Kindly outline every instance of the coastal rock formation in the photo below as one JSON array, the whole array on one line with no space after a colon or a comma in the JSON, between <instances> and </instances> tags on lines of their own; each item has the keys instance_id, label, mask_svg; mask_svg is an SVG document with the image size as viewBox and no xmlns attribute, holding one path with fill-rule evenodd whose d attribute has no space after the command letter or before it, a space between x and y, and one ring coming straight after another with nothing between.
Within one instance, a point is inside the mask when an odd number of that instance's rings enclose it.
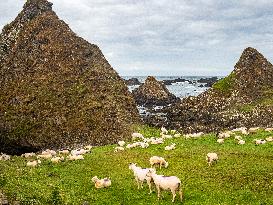
<instances>
[{"instance_id":1,"label":"coastal rock formation","mask_svg":"<svg viewBox=\"0 0 273 205\"><path fill-rule=\"evenodd\" d=\"M14 154L29 151L35 151L45 148L61 148L81 144L101 145L115 142L120 139L128 138L132 124L139 122L139 115L133 98L123 80L106 60L98 46L89 43L75 34L66 23L59 19L52 9L52 3L45 0L28 0L25 4L22 11L14 21L4 27L0 36L0 151Z\"/></svg>"},{"instance_id":2,"label":"coastal rock formation","mask_svg":"<svg viewBox=\"0 0 273 205\"><path fill-rule=\"evenodd\" d=\"M139 80L137 79L139 78L131 78L127 80L125 80L125 81L128 86L139 85L141 84Z\"/></svg>"},{"instance_id":3,"label":"coastal rock formation","mask_svg":"<svg viewBox=\"0 0 273 205\"><path fill-rule=\"evenodd\" d=\"M196 97L191 97L183 99L180 103L173 106L167 110L167 120L160 123L167 125L171 128L181 129L182 131L187 132L203 131L207 132L244 126L248 127L253 126L273 126L273 66L267 59L254 48L246 48L243 52L233 71L232 71L230 75L218 81L208 90ZM157 121L156 125L161 125Z\"/></svg>"},{"instance_id":4,"label":"coastal rock formation","mask_svg":"<svg viewBox=\"0 0 273 205\"><path fill-rule=\"evenodd\" d=\"M164 106L173 103L177 102L180 100L175 95L171 94L163 83L158 81L153 77L152 76L148 76L144 84L132 91L134 97L137 104L147 106L160 105Z\"/></svg>"}]
</instances>

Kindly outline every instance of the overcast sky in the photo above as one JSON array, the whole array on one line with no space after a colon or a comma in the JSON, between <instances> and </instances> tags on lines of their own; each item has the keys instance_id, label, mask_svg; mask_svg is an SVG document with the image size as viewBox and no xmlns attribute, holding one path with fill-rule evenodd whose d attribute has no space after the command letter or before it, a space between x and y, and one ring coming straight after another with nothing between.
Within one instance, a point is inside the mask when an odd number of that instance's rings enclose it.
<instances>
[{"instance_id":1,"label":"overcast sky","mask_svg":"<svg viewBox=\"0 0 273 205\"><path fill-rule=\"evenodd\" d=\"M49 0L54 4L53 8L57 15L67 23L78 35L99 46L110 63L121 75L225 75L232 71L244 48L251 46L259 50L269 61L273 62L273 0ZM15 18L26 0L0 0L0 29Z\"/></svg>"}]
</instances>

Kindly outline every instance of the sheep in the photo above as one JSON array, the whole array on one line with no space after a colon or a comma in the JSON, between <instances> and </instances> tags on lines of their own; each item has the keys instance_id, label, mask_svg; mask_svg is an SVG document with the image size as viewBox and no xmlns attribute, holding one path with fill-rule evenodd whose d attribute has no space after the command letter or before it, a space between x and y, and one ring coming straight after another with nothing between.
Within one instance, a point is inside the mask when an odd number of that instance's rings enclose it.
<instances>
[{"instance_id":1,"label":"sheep","mask_svg":"<svg viewBox=\"0 0 273 205\"><path fill-rule=\"evenodd\" d=\"M108 178L100 179L99 180L97 176L95 176L91 179L93 180L91 181L95 183L95 187L98 188L106 188L110 186L111 186L111 180Z\"/></svg>"},{"instance_id":2,"label":"sheep","mask_svg":"<svg viewBox=\"0 0 273 205\"><path fill-rule=\"evenodd\" d=\"M164 139L172 139L174 137L171 135L167 135L163 134L160 136Z\"/></svg>"},{"instance_id":3,"label":"sheep","mask_svg":"<svg viewBox=\"0 0 273 205\"><path fill-rule=\"evenodd\" d=\"M50 154L43 154L36 156L39 158L47 159L51 159L53 156Z\"/></svg>"},{"instance_id":4,"label":"sheep","mask_svg":"<svg viewBox=\"0 0 273 205\"><path fill-rule=\"evenodd\" d=\"M238 144L241 145L245 144L245 141L244 140L240 140L239 139Z\"/></svg>"},{"instance_id":5,"label":"sheep","mask_svg":"<svg viewBox=\"0 0 273 205\"><path fill-rule=\"evenodd\" d=\"M11 159L11 156L6 154L1 153L0 158L0 162L1 160L6 161Z\"/></svg>"},{"instance_id":6,"label":"sheep","mask_svg":"<svg viewBox=\"0 0 273 205\"><path fill-rule=\"evenodd\" d=\"M237 140L242 140L242 137L240 136L235 136L234 139Z\"/></svg>"},{"instance_id":7,"label":"sheep","mask_svg":"<svg viewBox=\"0 0 273 205\"><path fill-rule=\"evenodd\" d=\"M119 141L118 144L121 148L122 147L125 145L125 141Z\"/></svg>"},{"instance_id":8,"label":"sheep","mask_svg":"<svg viewBox=\"0 0 273 205\"><path fill-rule=\"evenodd\" d=\"M156 156L152 156L154 157L151 157L149 161L152 168L154 164L155 165L158 165L159 164L160 168L160 170L163 165L166 169L167 168L169 164L168 165L168 161L167 163L164 158Z\"/></svg>"},{"instance_id":9,"label":"sheep","mask_svg":"<svg viewBox=\"0 0 273 205\"><path fill-rule=\"evenodd\" d=\"M133 133L132 136L132 140L140 139L143 140L144 138L144 136L140 133Z\"/></svg>"},{"instance_id":10,"label":"sheep","mask_svg":"<svg viewBox=\"0 0 273 205\"><path fill-rule=\"evenodd\" d=\"M52 163L59 163L60 161L64 161L64 157L53 157L51 160Z\"/></svg>"},{"instance_id":11,"label":"sheep","mask_svg":"<svg viewBox=\"0 0 273 205\"><path fill-rule=\"evenodd\" d=\"M232 130L232 132L240 132L244 135L248 135L250 133L247 132L247 128L245 127L240 127L242 128L237 128Z\"/></svg>"},{"instance_id":12,"label":"sheep","mask_svg":"<svg viewBox=\"0 0 273 205\"><path fill-rule=\"evenodd\" d=\"M32 152L33 153L26 153L21 155L21 157L29 158L32 157L36 156L36 154Z\"/></svg>"},{"instance_id":13,"label":"sheep","mask_svg":"<svg viewBox=\"0 0 273 205\"><path fill-rule=\"evenodd\" d=\"M211 166L211 164L215 161L217 164L218 156L216 153L208 153L206 157L207 163L208 161L209 166Z\"/></svg>"},{"instance_id":14,"label":"sheep","mask_svg":"<svg viewBox=\"0 0 273 205\"><path fill-rule=\"evenodd\" d=\"M84 147L85 149L90 150L94 147L90 145L88 145Z\"/></svg>"},{"instance_id":15,"label":"sheep","mask_svg":"<svg viewBox=\"0 0 273 205\"><path fill-rule=\"evenodd\" d=\"M57 154L56 151L48 149L47 149L41 153L43 154L41 155L47 155L52 154L50 155L55 156Z\"/></svg>"},{"instance_id":16,"label":"sheep","mask_svg":"<svg viewBox=\"0 0 273 205\"><path fill-rule=\"evenodd\" d=\"M254 141L256 145L263 144L267 143L266 142L265 140L261 139L256 139L252 140Z\"/></svg>"},{"instance_id":17,"label":"sheep","mask_svg":"<svg viewBox=\"0 0 273 205\"><path fill-rule=\"evenodd\" d=\"M83 155L69 155L67 158L67 159L72 161L77 160L83 160L84 159Z\"/></svg>"},{"instance_id":18,"label":"sheep","mask_svg":"<svg viewBox=\"0 0 273 205\"><path fill-rule=\"evenodd\" d=\"M266 132L270 132L273 131L273 128L266 128L265 130Z\"/></svg>"},{"instance_id":19,"label":"sheep","mask_svg":"<svg viewBox=\"0 0 273 205\"><path fill-rule=\"evenodd\" d=\"M219 144L223 144L224 143L224 139L217 139L217 141Z\"/></svg>"},{"instance_id":20,"label":"sheep","mask_svg":"<svg viewBox=\"0 0 273 205\"><path fill-rule=\"evenodd\" d=\"M35 167L39 164L41 164L41 161L39 160L35 161L37 160L33 161L31 161L27 162L27 166L34 167Z\"/></svg>"},{"instance_id":21,"label":"sheep","mask_svg":"<svg viewBox=\"0 0 273 205\"><path fill-rule=\"evenodd\" d=\"M257 133L257 131L261 128L259 127L252 127L254 128L249 128L248 132L251 133Z\"/></svg>"},{"instance_id":22,"label":"sheep","mask_svg":"<svg viewBox=\"0 0 273 205\"><path fill-rule=\"evenodd\" d=\"M165 147L166 152L167 151L176 149L175 148L176 144L174 143L170 145Z\"/></svg>"},{"instance_id":23,"label":"sheep","mask_svg":"<svg viewBox=\"0 0 273 205\"><path fill-rule=\"evenodd\" d=\"M173 137L178 138L182 136L180 135L182 134L178 133L173 135L175 136Z\"/></svg>"},{"instance_id":24,"label":"sheep","mask_svg":"<svg viewBox=\"0 0 273 205\"><path fill-rule=\"evenodd\" d=\"M63 154L67 155L71 152L68 150L61 150L60 149L59 154Z\"/></svg>"},{"instance_id":25,"label":"sheep","mask_svg":"<svg viewBox=\"0 0 273 205\"><path fill-rule=\"evenodd\" d=\"M163 134L167 134L168 132L168 131L165 127L161 127L161 133Z\"/></svg>"},{"instance_id":26,"label":"sheep","mask_svg":"<svg viewBox=\"0 0 273 205\"><path fill-rule=\"evenodd\" d=\"M268 142L272 142L273 140L273 138L272 137L268 137L264 139Z\"/></svg>"},{"instance_id":27,"label":"sheep","mask_svg":"<svg viewBox=\"0 0 273 205\"><path fill-rule=\"evenodd\" d=\"M124 151L124 147L115 147L115 148L114 152L123 151Z\"/></svg>"},{"instance_id":28,"label":"sheep","mask_svg":"<svg viewBox=\"0 0 273 205\"><path fill-rule=\"evenodd\" d=\"M151 177L153 180L157 189L158 195L158 199L160 199L160 193L161 189L164 190L168 190L170 189L173 196L172 198L172 202L174 202L176 196L176 192L178 192L180 196L180 200L182 203L183 197L181 186L181 182L179 178L175 176L169 176L157 175L155 169L149 169L148 173L146 175L147 177Z\"/></svg>"},{"instance_id":29,"label":"sheep","mask_svg":"<svg viewBox=\"0 0 273 205\"><path fill-rule=\"evenodd\" d=\"M163 144L164 143L164 139L162 138L157 138L153 140L152 139L151 144Z\"/></svg>"},{"instance_id":30,"label":"sheep","mask_svg":"<svg viewBox=\"0 0 273 205\"><path fill-rule=\"evenodd\" d=\"M149 144L144 142L140 142L140 147L143 148L148 148L149 146Z\"/></svg>"},{"instance_id":31,"label":"sheep","mask_svg":"<svg viewBox=\"0 0 273 205\"><path fill-rule=\"evenodd\" d=\"M71 153L73 155L82 155L87 153L91 151L90 150L80 149L76 150L72 150Z\"/></svg>"},{"instance_id":32,"label":"sheep","mask_svg":"<svg viewBox=\"0 0 273 205\"><path fill-rule=\"evenodd\" d=\"M220 139L222 139L229 138L231 134L229 133L231 132L221 132L223 133L219 133L217 137Z\"/></svg>"},{"instance_id":33,"label":"sheep","mask_svg":"<svg viewBox=\"0 0 273 205\"><path fill-rule=\"evenodd\" d=\"M146 181L149 187L150 192L148 193L150 194L152 193L151 184L151 179L152 181L151 177L148 177L146 176L149 170L148 168L142 169L141 167L137 167L135 163L130 163L129 165L129 169L133 171L135 179L136 183L137 181L138 189L141 188L139 187L143 188L143 183L146 179Z\"/></svg>"},{"instance_id":34,"label":"sheep","mask_svg":"<svg viewBox=\"0 0 273 205\"><path fill-rule=\"evenodd\" d=\"M185 137L186 139L191 138L198 138L200 137L205 133L201 132L200 132L198 133L186 134Z\"/></svg>"}]
</instances>

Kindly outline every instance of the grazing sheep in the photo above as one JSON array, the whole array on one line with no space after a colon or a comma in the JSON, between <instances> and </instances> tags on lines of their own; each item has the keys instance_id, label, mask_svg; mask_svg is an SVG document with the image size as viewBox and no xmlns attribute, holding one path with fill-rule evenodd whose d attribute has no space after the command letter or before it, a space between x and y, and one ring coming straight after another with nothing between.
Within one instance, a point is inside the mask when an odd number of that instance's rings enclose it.
<instances>
[{"instance_id":1,"label":"grazing sheep","mask_svg":"<svg viewBox=\"0 0 273 205\"><path fill-rule=\"evenodd\" d=\"M78 155L82 155L87 153L91 151L90 150L80 149L76 150L72 150L71 153L71 154L77 156Z\"/></svg>"},{"instance_id":2,"label":"grazing sheep","mask_svg":"<svg viewBox=\"0 0 273 205\"><path fill-rule=\"evenodd\" d=\"M175 136L173 137L178 138L182 136L180 135L182 134L178 133L173 135Z\"/></svg>"},{"instance_id":3,"label":"grazing sheep","mask_svg":"<svg viewBox=\"0 0 273 205\"><path fill-rule=\"evenodd\" d=\"M129 165L129 169L133 171L135 179L136 183L137 181L138 189L141 188L139 187L143 188L143 182L146 180L149 187L150 192L149 193L149 194L152 193L151 184L151 177L147 177L147 174L149 170L148 168L142 169L141 167L137 167L135 163L130 163Z\"/></svg>"},{"instance_id":4,"label":"grazing sheep","mask_svg":"<svg viewBox=\"0 0 273 205\"><path fill-rule=\"evenodd\" d=\"M36 154L32 152L33 153L26 153L21 155L21 157L29 158L32 157L36 156Z\"/></svg>"},{"instance_id":5,"label":"grazing sheep","mask_svg":"<svg viewBox=\"0 0 273 205\"><path fill-rule=\"evenodd\" d=\"M151 157L149 161L150 161L150 164L152 168L154 164L155 165L159 165L160 166L160 170L163 165L166 169L168 166L168 162L166 162L164 158L156 156L152 156L154 157Z\"/></svg>"},{"instance_id":6,"label":"grazing sheep","mask_svg":"<svg viewBox=\"0 0 273 205\"><path fill-rule=\"evenodd\" d=\"M229 133L231 132L223 132L221 133L220 133L216 136L220 139L224 139L229 138L231 134Z\"/></svg>"},{"instance_id":7,"label":"grazing sheep","mask_svg":"<svg viewBox=\"0 0 273 205\"><path fill-rule=\"evenodd\" d=\"M56 151L48 149L47 149L41 153L43 154L41 155L50 155L55 156L57 154Z\"/></svg>"},{"instance_id":8,"label":"grazing sheep","mask_svg":"<svg viewBox=\"0 0 273 205\"><path fill-rule=\"evenodd\" d=\"M181 203L183 198L182 193L181 186L181 182L179 178L175 176L169 176L157 175L155 169L149 169L149 170L146 176L152 178L154 182L157 189L158 195L158 199L160 199L160 193L161 189L164 190L171 190L172 196L173 194L172 201L173 203L174 201L176 196L176 192L179 192Z\"/></svg>"},{"instance_id":9,"label":"grazing sheep","mask_svg":"<svg viewBox=\"0 0 273 205\"><path fill-rule=\"evenodd\" d=\"M200 137L205 133L201 132L200 132L198 133L186 134L185 137L186 139L193 138L198 138Z\"/></svg>"},{"instance_id":10,"label":"grazing sheep","mask_svg":"<svg viewBox=\"0 0 273 205\"><path fill-rule=\"evenodd\" d=\"M255 144L257 145L261 144L265 144L267 142L265 140L261 139L254 139Z\"/></svg>"},{"instance_id":11,"label":"grazing sheep","mask_svg":"<svg viewBox=\"0 0 273 205\"><path fill-rule=\"evenodd\" d=\"M241 145L245 144L245 141L244 140L240 140L239 139L238 144Z\"/></svg>"},{"instance_id":12,"label":"grazing sheep","mask_svg":"<svg viewBox=\"0 0 273 205\"><path fill-rule=\"evenodd\" d=\"M140 142L140 147L143 148L148 148L149 146L149 144L145 142Z\"/></svg>"},{"instance_id":13,"label":"grazing sheep","mask_svg":"<svg viewBox=\"0 0 273 205\"><path fill-rule=\"evenodd\" d=\"M123 151L124 151L124 147L115 147L115 148L114 152Z\"/></svg>"},{"instance_id":14,"label":"grazing sheep","mask_svg":"<svg viewBox=\"0 0 273 205\"><path fill-rule=\"evenodd\" d=\"M224 139L217 139L217 141L219 144L223 144L224 143Z\"/></svg>"},{"instance_id":15,"label":"grazing sheep","mask_svg":"<svg viewBox=\"0 0 273 205\"><path fill-rule=\"evenodd\" d=\"M63 154L67 155L71 152L68 150L61 150L60 149L59 154Z\"/></svg>"},{"instance_id":16,"label":"grazing sheep","mask_svg":"<svg viewBox=\"0 0 273 205\"><path fill-rule=\"evenodd\" d=\"M133 133L132 136L132 140L136 140L139 139L143 140L144 138L144 136L140 133Z\"/></svg>"},{"instance_id":17,"label":"grazing sheep","mask_svg":"<svg viewBox=\"0 0 273 205\"><path fill-rule=\"evenodd\" d=\"M250 133L247 132L247 128L245 127L240 127L242 128L237 128L232 130L232 132L240 132L244 135L248 135Z\"/></svg>"},{"instance_id":18,"label":"grazing sheep","mask_svg":"<svg viewBox=\"0 0 273 205\"><path fill-rule=\"evenodd\" d=\"M207 163L208 161L209 166L211 166L211 164L215 161L217 164L218 156L216 153L208 153L206 157Z\"/></svg>"},{"instance_id":19,"label":"grazing sheep","mask_svg":"<svg viewBox=\"0 0 273 205\"><path fill-rule=\"evenodd\" d=\"M273 131L273 128L266 128L265 131L269 132Z\"/></svg>"},{"instance_id":20,"label":"grazing sheep","mask_svg":"<svg viewBox=\"0 0 273 205\"><path fill-rule=\"evenodd\" d=\"M164 139L162 138L154 138L156 139L152 139L151 144L163 144L164 143Z\"/></svg>"},{"instance_id":21,"label":"grazing sheep","mask_svg":"<svg viewBox=\"0 0 273 205\"><path fill-rule=\"evenodd\" d=\"M259 127L252 127L254 128L249 128L248 132L251 133L257 133L257 131L261 128Z\"/></svg>"},{"instance_id":22,"label":"grazing sheep","mask_svg":"<svg viewBox=\"0 0 273 205\"><path fill-rule=\"evenodd\" d=\"M51 160L52 163L58 163L62 161L64 161L64 157L53 157Z\"/></svg>"},{"instance_id":23,"label":"grazing sheep","mask_svg":"<svg viewBox=\"0 0 273 205\"><path fill-rule=\"evenodd\" d=\"M163 134L167 134L168 132L168 131L165 127L161 127L161 133Z\"/></svg>"},{"instance_id":24,"label":"grazing sheep","mask_svg":"<svg viewBox=\"0 0 273 205\"><path fill-rule=\"evenodd\" d=\"M111 180L108 178L100 179L99 180L97 176L95 176L91 179L93 180L91 181L95 183L95 187L98 188L106 188L110 186L111 186Z\"/></svg>"},{"instance_id":25,"label":"grazing sheep","mask_svg":"<svg viewBox=\"0 0 273 205\"><path fill-rule=\"evenodd\" d=\"M36 156L39 158L47 159L51 159L53 156L50 154L43 154Z\"/></svg>"},{"instance_id":26,"label":"grazing sheep","mask_svg":"<svg viewBox=\"0 0 273 205\"><path fill-rule=\"evenodd\" d=\"M27 166L34 167L35 167L39 164L41 164L41 161L39 160L35 161L37 160L33 161L31 161L27 162Z\"/></svg>"},{"instance_id":27,"label":"grazing sheep","mask_svg":"<svg viewBox=\"0 0 273 205\"><path fill-rule=\"evenodd\" d=\"M164 139L172 139L174 137L171 135L167 135L163 134L160 136Z\"/></svg>"},{"instance_id":28,"label":"grazing sheep","mask_svg":"<svg viewBox=\"0 0 273 205\"><path fill-rule=\"evenodd\" d=\"M266 138L266 141L271 142L273 141L273 137L270 137Z\"/></svg>"},{"instance_id":29,"label":"grazing sheep","mask_svg":"<svg viewBox=\"0 0 273 205\"><path fill-rule=\"evenodd\" d=\"M239 140L243 139L242 138L241 136L235 136L234 139Z\"/></svg>"},{"instance_id":30,"label":"grazing sheep","mask_svg":"<svg viewBox=\"0 0 273 205\"><path fill-rule=\"evenodd\" d=\"M83 160L84 159L83 155L69 155L67 158L67 159L72 161L79 160Z\"/></svg>"},{"instance_id":31,"label":"grazing sheep","mask_svg":"<svg viewBox=\"0 0 273 205\"><path fill-rule=\"evenodd\" d=\"M1 160L6 161L11 159L11 156L6 154L1 153L0 158L0 162Z\"/></svg>"},{"instance_id":32,"label":"grazing sheep","mask_svg":"<svg viewBox=\"0 0 273 205\"><path fill-rule=\"evenodd\" d=\"M125 145L125 141L119 141L118 144L121 148L122 147Z\"/></svg>"},{"instance_id":33,"label":"grazing sheep","mask_svg":"<svg viewBox=\"0 0 273 205\"><path fill-rule=\"evenodd\" d=\"M174 143L170 145L165 147L165 149L166 151L173 150L177 147L174 147L177 145Z\"/></svg>"}]
</instances>

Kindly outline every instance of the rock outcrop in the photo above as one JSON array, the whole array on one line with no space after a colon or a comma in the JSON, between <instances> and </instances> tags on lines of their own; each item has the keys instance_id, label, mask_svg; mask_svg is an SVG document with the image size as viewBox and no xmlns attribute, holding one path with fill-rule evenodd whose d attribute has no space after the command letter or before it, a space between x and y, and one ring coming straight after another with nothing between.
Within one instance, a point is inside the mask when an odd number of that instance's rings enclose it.
<instances>
[{"instance_id":1,"label":"rock outcrop","mask_svg":"<svg viewBox=\"0 0 273 205\"><path fill-rule=\"evenodd\" d=\"M139 78L131 78L127 80L125 80L125 81L128 86L140 85L142 83L137 79Z\"/></svg>"},{"instance_id":2,"label":"rock outcrop","mask_svg":"<svg viewBox=\"0 0 273 205\"><path fill-rule=\"evenodd\" d=\"M248 127L253 126L273 126L273 66L267 59L254 48L246 48L243 52L232 73L228 76L218 81L208 90L196 97L191 97L183 99L180 103L173 106L167 111L167 120L161 123L172 128L181 129L182 131L187 132L203 131L207 132L244 126ZM158 126L160 124L156 122Z\"/></svg>"},{"instance_id":3,"label":"rock outcrop","mask_svg":"<svg viewBox=\"0 0 273 205\"><path fill-rule=\"evenodd\" d=\"M179 101L179 98L169 92L165 85L161 82L157 81L154 77L150 76L148 76L144 84L132 91L134 97L137 104L147 106L151 106L158 105L165 106Z\"/></svg>"},{"instance_id":4,"label":"rock outcrop","mask_svg":"<svg viewBox=\"0 0 273 205\"><path fill-rule=\"evenodd\" d=\"M133 98L123 80L106 60L98 46L89 43L72 32L67 24L58 18L52 8L52 3L45 0L27 0L22 11L14 21L4 27L0 36L0 152L13 153L19 153L31 150L35 151L45 148L59 148L81 144L88 144L101 145L115 142L119 139L128 138L132 124L139 122L139 115Z\"/></svg>"}]
</instances>

